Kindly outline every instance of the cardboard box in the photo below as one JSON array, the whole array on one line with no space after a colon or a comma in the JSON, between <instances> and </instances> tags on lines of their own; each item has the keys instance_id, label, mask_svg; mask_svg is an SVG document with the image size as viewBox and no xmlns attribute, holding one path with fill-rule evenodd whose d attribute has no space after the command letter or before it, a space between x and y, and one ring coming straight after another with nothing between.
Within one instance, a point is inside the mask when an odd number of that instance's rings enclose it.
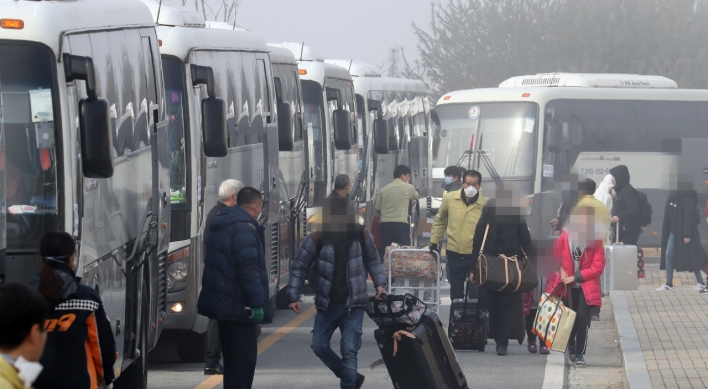
<instances>
[{"instance_id":1,"label":"cardboard box","mask_svg":"<svg viewBox=\"0 0 708 389\"><path fill-rule=\"evenodd\" d=\"M432 226L432 220L434 219L429 219L424 217L420 217L418 220L417 225L417 236L419 237L430 238L431 234Z\"/></svg>"}]
</instances>

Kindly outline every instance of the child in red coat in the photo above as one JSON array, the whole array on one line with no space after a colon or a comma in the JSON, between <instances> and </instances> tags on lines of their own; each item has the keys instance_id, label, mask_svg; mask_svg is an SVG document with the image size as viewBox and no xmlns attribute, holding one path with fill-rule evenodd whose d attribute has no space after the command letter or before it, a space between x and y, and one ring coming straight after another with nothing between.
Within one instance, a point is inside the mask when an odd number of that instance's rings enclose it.
<instances>
[{"instance_id":1,"label":"child in red coat","mask_svg":"<svg viewBox=\"0 0 708 389\"><path fill-rule=\"evenodd\" d=\"M602 241L604 230L600 223L596 224L593 207L577 207L571 216L570 222L561 235L554 246L554 256L558 271L550 276L546 291L550 293L561 282L567 286L569 292L565 297L571 301L570 307L576 311L576 318L568 345L568 349L571 360L581 367L585 367L584 355L587 343L587 336L590 325L590 308L602 306L601 296L600 279L605 267L605 253Z\"/></svg>"}]
</instances>

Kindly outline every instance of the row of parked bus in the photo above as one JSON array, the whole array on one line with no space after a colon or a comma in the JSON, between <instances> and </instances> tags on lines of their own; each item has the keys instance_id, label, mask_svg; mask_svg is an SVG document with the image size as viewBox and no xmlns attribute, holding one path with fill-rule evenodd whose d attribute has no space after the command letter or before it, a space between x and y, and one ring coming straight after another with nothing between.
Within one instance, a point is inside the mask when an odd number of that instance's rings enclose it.
<instances>
[{"instance_id":1,"label":"row of parked bus","mask_svg":"<svg viewBox=\"0 0 708 389\"><path fill-rule=\"evenodd\" d=\"M412 166L414 183L423 198L431 196L433 112L425 86L418 81L382 77L376 68L356 61L327 60L302 43L267 44L259 35L224 23L206 21L198 12L145 0L102 1L84 0L68 2L0 1L0 189L5 217L0 218L0 282L29 279L39 269L38 242L48 230L70 231L78 241L78 274L101 294L118 346L117 387L146 387L148 354L160 337L176 339L182 361L202 360L207 319L195 313L205 250L203 238L205 216L218 200L218 184L230 177L261 190L265 198L261 222L265 225L272 305L276 305L287 283L289 264L307 231L307 219L332 191L335 176L348 173L353 183L351 202L360 208L363 222L371 226L376 192L393 180L393 168L400 163ZM427 211L430 200L412 208L411 221Z\"/></svg>"}]
</instances>

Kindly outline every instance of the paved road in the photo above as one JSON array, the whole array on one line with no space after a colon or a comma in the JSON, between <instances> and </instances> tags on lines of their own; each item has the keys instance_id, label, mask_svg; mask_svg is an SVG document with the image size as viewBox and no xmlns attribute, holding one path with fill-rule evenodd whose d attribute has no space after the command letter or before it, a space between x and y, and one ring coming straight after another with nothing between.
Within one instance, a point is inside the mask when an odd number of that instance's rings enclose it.
<instances>
[{"instance_id":1,"label":"paved road","mask_svg":"<svg viewBox=\"0 0 708 389\"><path fill-rule=\"evenodd\" d=\"M260 343L261 352L259 356L254 388L283 388L304 389L339 388L339 382L314 355L310 348L311 330L314 323L314 314L295 328L282 328L298 316L289 311L278 311L275 323L263 328ZM525 347L512 340L507 357L497 356L494 352L494 342L490 341L486 352L458 352L457 356L471 388L542 388L547 357L528 353ZM175 348L162 345L151 354L148 388L202 389L222 387L220 379L216 377L211 378L203 376L203 364L185 364L177 362ZM371 320L365 316L363 346L359 353L359 370L367 377L363 388L391 388L392 384L383 365L372 371L368 365L381 357L373 333L376 327ZM443 297L441 316L446 327L449 311L449 297ZM306 296L301 315L314 311L312 296ZM338 351L339 337L337 332L332 340L333 350Z\"/></svg>"}]
</instances>

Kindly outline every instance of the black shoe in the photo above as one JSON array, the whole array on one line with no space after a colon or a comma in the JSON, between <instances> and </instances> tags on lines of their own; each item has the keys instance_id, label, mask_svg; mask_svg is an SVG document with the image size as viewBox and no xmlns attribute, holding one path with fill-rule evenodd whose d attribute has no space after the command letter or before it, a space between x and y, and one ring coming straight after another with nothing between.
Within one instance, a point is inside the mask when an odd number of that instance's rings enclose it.
<instances>
[{"instance_id":1,"label":"black shoe","mask_svg":"<svg viewBox=\"0 0 708 389\"><path fill-rule=\"evenodd\" d=\"M204 371L204 375L223 375L224 373L224 368L220 363L216 363L218 364L214 366L205 366Z\"/></svg>"},{"instance_id":2,"label":"black shoe","mask_svg":"<svg viewBox=\"0 0 708 389\"><path fill-rule=\"evenodd\" d=\"M507 355L507 346L505 345L497 345L496 347L496 351L498 355Z\"/></svg>"},{"instance_id":3,"label":"black shoe","mask_svg":"<svg viewBox=\"0 0 708 389\"><path fill-rule=\"evenodd\" d=\"M357 376L355 388L358 389L362 388L365 378L365 376L361 374L357 373Z\"/></svg>"},{"instance_id":4,"label":"black shoe","mask_svg":"<svg viewBox=\"0 0 708 389\"><path fill-rule=\"evenodd\" d=\"M581 354L577 354L575 357L575 361L574 361L578 367L586 367L586 363L584 360L584 356Z\"/></svg>"}]
</instances>

